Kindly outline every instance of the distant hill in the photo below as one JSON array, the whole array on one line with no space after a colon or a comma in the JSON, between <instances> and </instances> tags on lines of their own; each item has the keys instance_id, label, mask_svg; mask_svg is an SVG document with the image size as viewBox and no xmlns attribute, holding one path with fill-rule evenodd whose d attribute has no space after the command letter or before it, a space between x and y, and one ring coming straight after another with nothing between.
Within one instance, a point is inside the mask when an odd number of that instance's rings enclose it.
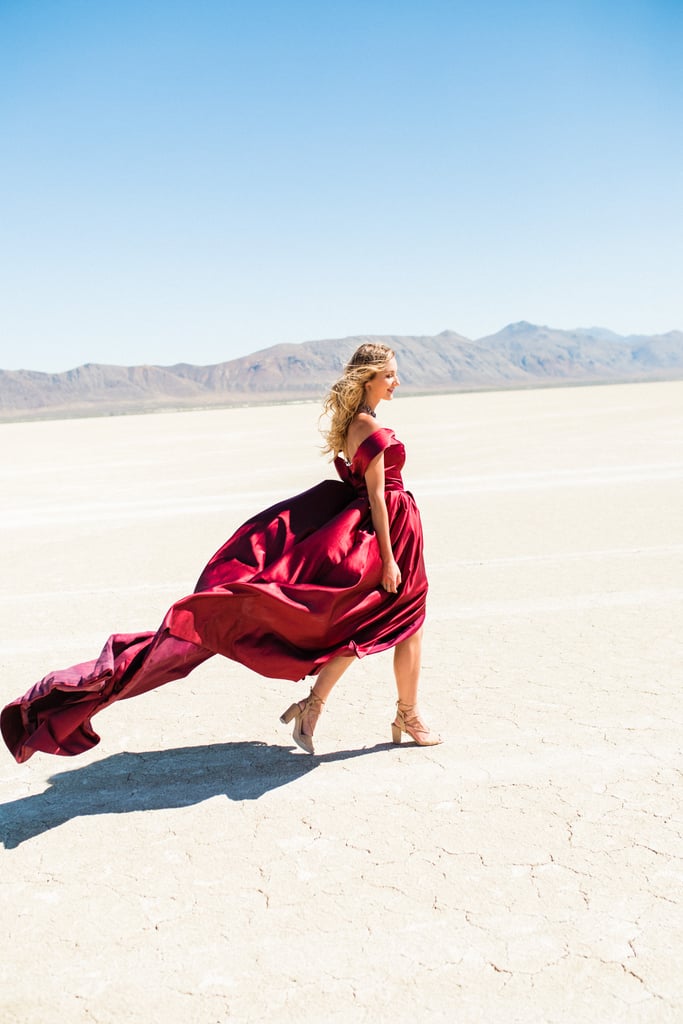
<instances>
[{"instance_id":1,"label":"distant hill","mask_svg":"<svg viewBox=\"0 0 683 1024\"><path fill-rule=\"evenodd\" d=\"M321 397L356 347L364 341L382 341L395 349L404 393L549 386L576 383L606 383L683 378L683 334L680 330L653 336L620 336L604 328L557 329L519 321L492 335L474 341L448 330L436 336L364 336L276 345L248 356L204 367L183 363L168 367L89 364L58 374L0 370L0 421L109 414L276 401Z\"/></svg>"}]
</instances>

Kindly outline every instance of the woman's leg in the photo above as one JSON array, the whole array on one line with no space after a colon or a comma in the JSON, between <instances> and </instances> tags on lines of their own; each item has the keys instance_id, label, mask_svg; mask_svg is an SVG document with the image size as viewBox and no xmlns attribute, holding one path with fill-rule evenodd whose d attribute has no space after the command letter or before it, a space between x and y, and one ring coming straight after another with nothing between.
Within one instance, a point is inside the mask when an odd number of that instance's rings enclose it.
<instances>
[{"instance_id":1,"label":"woman's leg","mask_svg":"<svg viewBox=\"0 0 683 1024\"><path fill-rule=\"evenodd\" d=\"M441 743L441 737L431 732L420 716L417 706L421 661L423 631L421 627L415 634L398 644L394 651L394 669L398 694L398 709L396 718L392 726L392 738L395 743L400 743L403 731L408 733L418 745L435 745Z\"/></svg>"},{"instance_id":2,"label":"woman's leg","mask_svg":"<svg viewBox=\"0 0 683 1024\"><path fill-rule=\"evenodd\" d=\"M423 630L422 626L418 631L405 640L400 642L394 649L394 670L399 701L408 706L416 705L417 700L421 663Z\"/></svg>"},{"instance_id":3,"label":"woman's leg","mask_svg":"<svg viewBox=\"0 0 683 1024\"><path fill-rule=\"evenodd\" d=\"M320 700L326 701L332 690L343 674L352 662L357 659L353 656L338 656L325 664L318 674L314 685L312 691Z\"/></svg>"},{"instance_id":4,"label":"woman's leg","mask_svg":"<svg viewBox=\"0 0 683 1024\"><path fill-rule=\"evenodd\" d=\"M336 684L352 662L357 659L353 656L338 656L325 664L318 674L316 681L311 690L311 695L315 700L309 699L307 706L303 713L301 724L301 732L306 736L313 737L315 726L325 703Z\"/></svg>"},{"instance_id":5,"label":"woman's leg","mask_svg":"<svg viewBox=\"0 0 683 1024\"><path fill-rule=\"evenodd\" d=\"M325 702L335 685L349 666L355 657L338 656L325 664L318 674L316 682L312 688L308 698L292 705L281 717L281 721L286 724L294 720L293 738L300 747L310 754L314 754L313 737L315 727Z\"/></svg>"}]
</instances>

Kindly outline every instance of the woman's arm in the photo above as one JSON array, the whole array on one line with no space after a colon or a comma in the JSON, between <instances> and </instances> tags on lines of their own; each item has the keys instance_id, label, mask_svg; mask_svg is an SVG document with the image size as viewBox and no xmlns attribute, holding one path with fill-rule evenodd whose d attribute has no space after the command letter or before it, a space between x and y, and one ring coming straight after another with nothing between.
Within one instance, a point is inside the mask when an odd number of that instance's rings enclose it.
<instances>
[{"instance_id":1,"label":"woman's arm","mask_svg":"<svg viewBox=\"0 0 683 1024\"><path fill-rule=\"evenodd\" d=\"M401 573L399 567L394 559L389 530L389 521L385 497L385 478L384 455L382 451L368 465L365 476L373 524L378 541L383 565L382 580L382 585L387 592L396 593L401 582Z\"/></svg>"}]
</instances>

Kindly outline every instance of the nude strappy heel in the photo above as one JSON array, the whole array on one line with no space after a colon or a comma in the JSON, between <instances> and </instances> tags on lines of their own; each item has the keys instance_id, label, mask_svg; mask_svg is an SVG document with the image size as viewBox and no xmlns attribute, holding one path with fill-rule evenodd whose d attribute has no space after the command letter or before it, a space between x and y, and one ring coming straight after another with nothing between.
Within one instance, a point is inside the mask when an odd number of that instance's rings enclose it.
<instances>
[{"instance_id":1,"label":"nude strappy heel","mask_svg":"<svg viewBox=\"0 0 683 1024\"><path fill-rule=\"evenodd\" d=\"M318 719L323 709L325 702L311 690L309 696L302 701L294 703L281 715L280 720L283 724L287 724L294 719L293 738L296 744L310 755L315 753L313 742L313 732ZM304 723L306 728L304 733Z\"/></svg>"},{"instance_id":2,"label":"nude strappy heel","mask_svg":"<svg viewBox=\"0 0 683 1024\"><path fill-rule=\"evenodd\" d=\"M403 704L398 700L396 717L391 726L393 744L400 744L402 740L402 734L407 733L418 746L426 746L437 745L443 742L441 736L431 732L429 728L421 718L416 704L412 705Z\"/></svg>"}]
</instances>

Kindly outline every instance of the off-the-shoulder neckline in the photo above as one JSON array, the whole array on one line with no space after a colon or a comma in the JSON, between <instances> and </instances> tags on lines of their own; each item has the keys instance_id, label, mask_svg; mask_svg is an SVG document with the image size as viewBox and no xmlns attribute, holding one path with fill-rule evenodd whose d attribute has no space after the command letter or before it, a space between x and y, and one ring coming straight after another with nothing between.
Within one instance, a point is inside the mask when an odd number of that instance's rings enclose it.
<instances>
[{"instance_id":1,"label":"off-the-shoulder neckline","mask_svg":"<svg viewBox=\"0 0 683 1024\"><path fill-rule=\"evenodd\" d=\"M388 433L395 436L394 431L388 427L380 427L367 436L358 446L354 455L349 464L351 466L353 466L357 459L359 454L365 445L373 438L382 433Z\"/></svg>"}]
</instances>

